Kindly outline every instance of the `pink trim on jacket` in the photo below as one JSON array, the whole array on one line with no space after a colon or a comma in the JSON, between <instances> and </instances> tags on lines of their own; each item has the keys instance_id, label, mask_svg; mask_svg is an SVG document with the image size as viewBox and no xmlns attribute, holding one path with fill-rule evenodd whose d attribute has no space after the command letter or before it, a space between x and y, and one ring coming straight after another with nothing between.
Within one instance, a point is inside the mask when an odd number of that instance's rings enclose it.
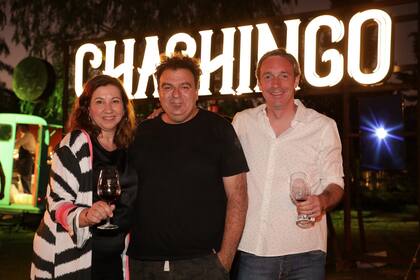
<instances>
[{"instance_id":1,"label":"pink trim on jacket","mask_svg":"<svg viewBox=\"0 0 420 280\"><path fill-rule=\"evenodd\" d=\"M129 257L126 253L123 257L125 258L125 280L130 280L130 276L129 263ZM130 233L128 233L126 238L126 242L125 246L127 249L128 245L128 244L130 240Z\"/></svg>"},{"instance_id":2,"label":"pink trim on jacket","mask_svg":"<svg viewBox=\"0 0 420 280\"><path fill-rule=\"evenodd\" d=\"M67 203L63 203L56 211L56 221L60 224L68 231L70 228L67 222L67 217L70 211L76 207L73 203L69 202L65 202Z\"/></svg>"}]
</instances>

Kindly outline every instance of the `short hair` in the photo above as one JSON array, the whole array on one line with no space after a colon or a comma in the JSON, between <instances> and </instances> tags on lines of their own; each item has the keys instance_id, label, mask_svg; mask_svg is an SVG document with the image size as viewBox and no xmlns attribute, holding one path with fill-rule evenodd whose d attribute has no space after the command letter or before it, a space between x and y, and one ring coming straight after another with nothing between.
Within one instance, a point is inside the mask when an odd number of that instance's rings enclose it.
<instances>
[{"instance_id":1,"label":"short hair","mask_svg":"<svg viewBox=\"0 0 420 280\"><path fill-rule=\"evenodd\" d=\"M294 76L296 77L301 75L300 65L294 56L286 51L284 48L279 48L274 50L273 50L266 53L262 56L258 62L255 74L258 81L259 81L260 77L261 66L264 61L268 58L274 56L279 56L284 58L290 62L292 64L293 68Z\"/></svg>"},{"instance_id":2,"label":"short hair","mask_svg":"<svg viewBox=\"0 0 420 280\"><path fill-rule=\"evenodd\" d=\"M179 52L174 52L171 56L167 56L163 53L160 57L162 62L157 66L155 74L159 86L160 82L160 78L163 72L169 69L173 70L182 69L186 69L190 71L193 75L196 89L198 88L199 82L199 78L202 72L200 68L198 59L184 55Z\"/></svg>"},{"instance_id":3,"label":"short hair","mask_svg":"<svg viewBox=\"0 0 420 280\"><path fill-rule=\"evenodd\" d=\"M25 133L30 131L30 128L28 124L20 123L21 124L17 124L17 129L20 130Z\"/></svg>"},{"instance_id":4,"label":"short hair","mask_svg":"<svg viewBox=\"0 0 420 280\"><path fill-rule=\"evenodd\" d=\"M124 108L124 114L121 120L117 126L117 129L114 138L114 142L118 148L126 148L132 141L134 136L135 122L135 115L132 103L128 98L126 92L118 79L107 75L98 75L86 82L82 94L76 99L68 124L69 132L78 129L82 129L87 131L91 137L98 137L101 131L100 127L93 123L89 115L89 108L94 91L101 86L113 85L119 89Z\"/></svg>"}]
</instances>

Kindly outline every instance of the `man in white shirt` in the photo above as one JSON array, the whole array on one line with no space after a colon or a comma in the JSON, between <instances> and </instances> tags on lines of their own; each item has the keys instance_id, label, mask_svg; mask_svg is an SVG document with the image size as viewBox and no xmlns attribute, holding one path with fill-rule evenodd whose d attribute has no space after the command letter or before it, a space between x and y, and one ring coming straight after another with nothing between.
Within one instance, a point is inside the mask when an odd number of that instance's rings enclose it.
<instances>
[{"instance_id":1,"label":"man in white shirt","mask_svg":"<svg viewBox=\"0 0 420 280\"><path fill-rule=\"evenodd\" d=\"M240 252L238 280L304 279L325 279L325 264L327 237L327 230L325 213L339 203L343 195L343 175L340 138L334 120L306 107L298 100L294 99L295 89L299 83L301 73L298 62L282 48L266 53L260 60L256 70L257 81L266 103L258 107L242 111L234 117L233 124L243 147L250 170L247 175L249 203L245 227L239 247ZM303 171L307 177L307 183L312 194L303 202L293 202L290 196L290 174ZM297 214L311 217L310 228L301 228L296 223Z\"/></svg>"}]
</instances>

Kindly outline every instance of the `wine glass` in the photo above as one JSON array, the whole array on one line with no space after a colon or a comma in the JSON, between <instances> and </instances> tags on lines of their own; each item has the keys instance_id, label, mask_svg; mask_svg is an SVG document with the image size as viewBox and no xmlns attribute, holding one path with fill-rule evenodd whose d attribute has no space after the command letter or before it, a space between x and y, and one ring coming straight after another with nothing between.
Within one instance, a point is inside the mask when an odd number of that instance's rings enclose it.
<instances>
[{"instance_id":1,"label":"wine glass","mask_svg":"<svg viewBox=\"0 0 420 280\"><path fill-rule=\"evenodd\" d=\"M310 194L310 189L307 180L307 175L303 172L296 172L291 174L290 179L290 195L293 202L300 202L305 201ZM308 228L312 226L315 220L308 215L304 214L298 214L296 221L297 225L302 228Z\"/></svg>"},{"instance_id":2,"label":"wine glass","mask_svg":"<svg viewBox=\"0 0 420 280\"><path fill-rule=\"evenodd\" d=\"M121 187L120 187L118 171L115 167L107 167L100 170L97 189L98 196L109 205L113 204L117 200L121 193ZM110 223L110 217L108 217L106 223L98 227L98 229L107 229L105 230L113 229L117 229L118 226Z\"/></svg>"}]
</instances>

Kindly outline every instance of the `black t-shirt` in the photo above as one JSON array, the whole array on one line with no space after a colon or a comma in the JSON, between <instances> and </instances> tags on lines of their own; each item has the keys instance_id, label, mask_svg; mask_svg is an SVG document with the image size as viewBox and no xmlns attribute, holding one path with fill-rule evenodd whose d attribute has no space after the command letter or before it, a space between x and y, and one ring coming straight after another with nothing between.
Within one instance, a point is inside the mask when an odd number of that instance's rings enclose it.
<instances>
[{"instance_id":1,"label":"black t-shirt","mask_svg":"<svg viewBox=\"0 0 420 280\"><path fill-rule=\"evenodd\" d=\"M239 141L231 124L219 115L200 109L198 113L193 119L181 124L166 124L160 117L145 121L139 126L135 140L129 151L129 156L133 159L130 163L137 171L139 182L139 186L135 212L135 218L131 234L128 252L130 257L143 260L168 260L188 258L210 253L212 249L219 250L223 236L226 207L226 195L224 189L223 178L248 171L248 167Z\"/></svg>"}]
</instances>

